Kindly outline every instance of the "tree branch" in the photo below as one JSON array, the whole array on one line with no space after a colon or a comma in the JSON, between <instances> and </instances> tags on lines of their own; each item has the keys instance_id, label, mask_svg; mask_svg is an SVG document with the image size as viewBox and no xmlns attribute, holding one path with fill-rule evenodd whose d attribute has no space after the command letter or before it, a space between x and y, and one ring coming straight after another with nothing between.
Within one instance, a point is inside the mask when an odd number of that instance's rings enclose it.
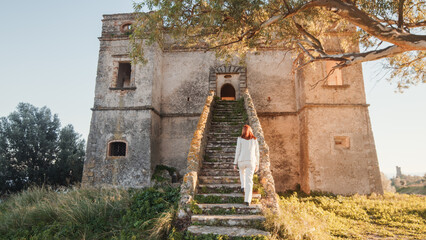
<instances>
[{"instance_id":1,"label":"tree branch","mask_svg":"<svg viewBox=\"0 0 426 240\"><path fill-rule=\"evenodd\" d=\"M396 55L405 52L406 50L396 45L393 45L383 49L370 51L362 53L348 53L344 54L328 55L317 57L311 58L311 60L302 66L304 66L312 62L323 61L334 61L341 62L332 68L339 69L363 62L372 61Z\"/></svg>"},{"instance_id":2,"label":"tree branch","mask_svg":"<svg viewBox=\"0 0 426 240\"><path fill-rule=\"evenodd\" d=\"M398 7L398 25L397 23L398 28L402 29L403 23L403 14L404 4L405 0L399 0Z\"/></svg>"},{"instance_id":3,"label":"tree branch","mask_svg":"<svg viewBox=\"0 0 426 240\"><path fill-rule=\"evenodd\" d=\"M357 8L354 4L342 2L338 0L315 0L306 4L305 7L324 7L357 26L365 31L381 40L397 45L407 50L426 50L426 36L413 34L401 31L401 29L396 29L382 25L380 22L372 18L365 12Z\"/></svg>"},{"instance_id":4,"label":"tree branch","mask_svg":"<svg viewBox=\"0 0 426 240\"><path fill-rule=\"evenodd\" d=\"M308 38L312 41L313 41L311 45L321 53L324 54L326 54L322 51L324 51L323 47L320 41L311 34L304 29L301 25L297 23L295 17L293 17L293 21L297 29Z\"/></svg>"}]
</instances>

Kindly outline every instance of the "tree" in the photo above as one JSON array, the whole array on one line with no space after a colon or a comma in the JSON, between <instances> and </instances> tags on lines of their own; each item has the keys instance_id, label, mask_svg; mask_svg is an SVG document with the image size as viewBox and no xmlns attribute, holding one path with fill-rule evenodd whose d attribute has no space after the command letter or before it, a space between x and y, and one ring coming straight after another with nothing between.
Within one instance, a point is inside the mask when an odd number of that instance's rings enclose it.
<instances>
[{"instance_id":1,"label":"tree","mask_svg":"<svg viewBox=\"0 0 426 240\"><path fill-rule=\"evenodd\" d=\"M60 130L59 135L59 139L57 143L58 150L56 158L54 163L51 167L49 174L49 180L53 183L59 185L64 185L64 186L76 183L81 181L85 152L85 144L84 140L80 139L81 136L75 132L72 125L68 125Z\"/></svg>"},{"instance_id":2,"label":"tree","mask_svg":"<svg viewBox=\"0 0 426 240\"><path fill-rule=\"evenodd\" d=\"M74 131L72 126L69 125L60 130L60 122L56 114L52 115L50 110L46 107L39 109L27 103L20 103L17 107L16 111L11 113L8 117L4 117L0 118L0 191L18 191L34 184L39 185L44 184L65 185L65 178L70 178L69 183L77 182L81 177L84 153L84 140L81 140L79 135Z\"/></svg>"},{"instance_id":3,"label":"tree","mask_svg":"<svg viewBox=\"0 0 426 240\"><path fill-rule=\"evenodd\" d=\"M342 68L363 62L386 58L386 67L392 71L390 77L397 80L398 88L402 89L420 83L426 83L425 64L426 51L425 18L426 8L424 0L313 0L274 0L270 1L254 0L145 0L144 2L136 4L137 20L133 26L133 33L131 37L133 44L132 56L143 60L143 42L147 44L159 43L162 48L166 46L167 36L171 36L175 43L171 47L178 45L192 48L201 47L207 50L215 50L220 57L227 59L236 54L242 56L263 47L282 47L298 52L304 58L299 62L298 69L317 61L338 61L334 69ZM323 47L325 32L340 31L350 35L353 44L360 43L365 49L361 52L346 51L340 54L332 54ZM146 7L153 11L145 14L140 11Z\"/></svg>"}]
</instances>

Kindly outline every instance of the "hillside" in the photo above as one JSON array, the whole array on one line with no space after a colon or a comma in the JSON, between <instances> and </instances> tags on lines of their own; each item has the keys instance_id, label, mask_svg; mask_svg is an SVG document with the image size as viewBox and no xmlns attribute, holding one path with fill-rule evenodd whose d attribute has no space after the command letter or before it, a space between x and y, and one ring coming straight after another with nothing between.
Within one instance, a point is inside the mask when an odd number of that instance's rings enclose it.
<instances>
[{"instance_id":1,"label":"hillside","mask_svg":"<svg viewBox=\"0 0 426 240\"><path fill-rule=\"evenodd\" d=\"M174 239L229 239L225 236L193 236L184 231L185 223L175 221L176 204L179 194L179 188L164 187L156 189L152 188L140 190L96 189L73 188L56 191L45 188L34 188L11 196L0 204L0 239ZM324 194L314 194L307 196L296 193L289 193L281 197L280 203L281 211L279 215L266 212L267 221L264 227L272 233L271 239L426 239L426 196L394 194L363 196L359 195L349 196L339 196ZM259 237L249 239L264 239Z\"/></svg>"},{"instance_id":2,"label":"hillside","mask_svg":"<svg viewBox=\"0 0 426 240\"><path fill-rule=\"evenodd\" d=\"M423 176L414 176L401 174L401 175L391 179L392 184L395 188L397 193L409 194L413 194L426 195L426 174Z\"/></svg>"}]
</instances>

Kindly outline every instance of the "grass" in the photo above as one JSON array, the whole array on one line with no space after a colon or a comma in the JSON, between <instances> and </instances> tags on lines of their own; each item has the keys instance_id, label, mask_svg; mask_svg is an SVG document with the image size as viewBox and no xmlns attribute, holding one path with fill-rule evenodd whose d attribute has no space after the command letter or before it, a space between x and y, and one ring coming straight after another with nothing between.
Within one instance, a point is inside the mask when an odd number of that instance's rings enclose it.
<instances>
[{"instance_id":1,"label":"grass","mask_svg":"<svg viewBox=\"0 0 426 240\"><path fill-rule=\"evenodd\" d=\"M226 197L226 199L222 199L222 197L220 196L211 195L207 196L199 195L195 195L194 200L198 202L199 203L205 203L209 204L214 203L243 203L244 201L244 197Z\"/></svg>"},{"instance_id":2,"label":"grass","mask_svg":"<svg viewBox=\"0 0 426 240\"><path fill-rule=\"evenodd\" d=\"M379 239L383 238L404 239L426 239L426 197L422 196L387 193L383 195L377 195L373 194L370 196L356 195L352 196L337 196L326 194L314 194L310 196L298 195L296 192L291 195L282 196L280 202L281 214L277 215L270 212L266 214L267 218L266 227L273 235L272 239Z\"/></svg>"},{"instance_id":3,"label":"grass","mask_svg":"<svg viewBox=\"0 0 426 240\"><path fill-rule=\"evenodd\" d=\"M55 191L46 187L37 187L11 196L0 204L0 239L162 239L170 230L179 196L179 188L152 189L154 188L132 190L77 188Z\"/></svg>"},{"instance_id":4,"label":"grass","mask_svg":"<svg viewBox=\"0 0 426 240\"><path fill-rule=\"evenodd\" d=\"M112 189L75 188L56 191L46 187L38 187L12 195L0 204L0 239L121 239L218 240L231 239L227 236L214 235L194 236L187 232L177 230L175 225L176 207L179 197L179 188L166 187L162 188L132 189L128 190ZM363 195L343 196L328 194L314 193L310 196L298 193L288 193L280 197L281 214L265 213L267 218L265 228L272 233L271 239L426 239L426 196L388 193L381 195ZM194 200L190 209L196 214L202 213ZM221 199L211 198L195 199L201 202L216 202ZM209 214L231 214L220 209L213 209ZM251 237L242 239L264 239Z\"/></svg>"}]
</instances>

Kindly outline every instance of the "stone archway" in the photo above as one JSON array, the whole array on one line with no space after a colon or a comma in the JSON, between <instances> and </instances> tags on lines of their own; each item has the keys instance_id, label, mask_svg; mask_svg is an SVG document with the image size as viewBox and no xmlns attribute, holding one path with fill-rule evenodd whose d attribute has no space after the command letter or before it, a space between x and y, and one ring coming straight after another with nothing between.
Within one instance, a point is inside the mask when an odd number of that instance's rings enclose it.
<instances>
[{"instance_id":1,"label":"stone archway","mask_svg":"<svg viewBox=\"0 0 426 240\"><path fill-rule=\"evenodd\" d=\"M225 83L221 88L220 92L220 96L222 100L236 100L236 93L235 88L231 85L233 84Z\"/></svg>"},{"instance_id":2,"label":"stone archway","mask_svg":"<svg viewBox=\"0 0 426 240\"><path fill-rule=\"evenodd\" d=\"M209 79L209 90L214 90L219 97L220 91L223 85L228 83L232 84L235 90L235 99L239 98L247 87L247 81L246 68L239 66L232 66L223 65L219 66L210 68ZM226 77L228 75L235 76L237 81L235 83L232 79L232 82L226 81L219 83L218 80L218 76Z\"/></svg>"}]
</instances>

